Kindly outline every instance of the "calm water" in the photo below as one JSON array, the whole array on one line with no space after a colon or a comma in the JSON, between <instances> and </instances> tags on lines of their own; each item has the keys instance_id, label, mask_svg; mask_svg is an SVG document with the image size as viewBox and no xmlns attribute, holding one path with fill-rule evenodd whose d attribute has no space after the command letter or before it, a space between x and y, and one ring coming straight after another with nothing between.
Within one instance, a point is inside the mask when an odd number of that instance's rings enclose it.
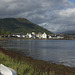
<instances>
[{"instance_id":1,"label":"calm water","mask_svg":"<svg viewBox=\"0 0 75 75\"><path fill-rule=\"evenodd\" d=\"M75 67L75 40L8 40L0 42L0 45L4 48L10 50L19 52L25 55L33 57L35 59L44 60L50 62L56 63L59 64L63 64L71 67Z\"/></svg>"}]
</instances>

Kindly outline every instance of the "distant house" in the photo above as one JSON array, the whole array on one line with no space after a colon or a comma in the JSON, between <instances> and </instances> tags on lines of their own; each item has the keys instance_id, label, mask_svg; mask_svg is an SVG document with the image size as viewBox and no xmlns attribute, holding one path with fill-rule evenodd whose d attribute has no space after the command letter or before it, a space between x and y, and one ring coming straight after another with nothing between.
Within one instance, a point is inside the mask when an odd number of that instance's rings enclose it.
<instances>
[{"instance_id":1,"label":"distant house","mask_svg":"<svg viewBox=\"0 0 75 75\"><path fill-rule=\"evenodd\" d=\"M65 37L61 36L57 36L57 39L63 39Z\"/></svg>"},{"instance_id":2,"label":"distant house","mask_svg":"<svg viewBox=\"0 0 75 75\"><path fill-rule=\"evenodd\" d=\"M32 35L31 34L27 35L30 37L28 38L32 38Z\"/></svg>"},{"instance_id":3,"label":"distant house","mask_svg":"<svg viewBox=\"0 0 75 75\"><path fill-rule=\"evenodd\" d=\"M17 36L13 34L10 36L15 37Z\"/></svg>"},{"instance_id":4,"label":"distant house","mask_svg":"<svg viewBox=\"0 0 75 75\"><path fill-rule=\"evenodd\" d=\"M50 35L48 35L48 38L51 39L53 37Z\"/></svg>"},{"instance_id":5,"label":"distant house","mask_svg":"<svg viewBox=\"0 0 75 75\"><path fill-rule=\"evenodd\" d=\"M36 34L36 37L40 39L42 38L42 33L38 32L40 33Z\"/></svg>"},{"instance_id":6,"label":"distant house","mask_svg":"<svg viewBox=\"0 0 75 75\"><path fill-rule=\"evenodd\" d=\"M31 34L33 39L37 38L36 37L36 36L35 32L31 32L33 33Z\"/></svg>"},{"instance_id":7,"label":"distant house","mask_svg":"<svg viewBox=\"0 0 75 75\"><path fill-rule=\"evenodd\" d=\"M43 40L44 39L47 39L47 34L44 32L42 35Z\"/></svg>"},{"instance_id":8,"label":"distant house","mask_svg":"<svg viewBox=\"0 0 75 75\"><path fill-rule=\"evenodd\" d=\"M32 35L35 35L35 32L32 32Z\"/></svg>"},{"instance_id":9,"label":"distant house","mask_svg":"<svg viewBox=\"0 0 75 75\"><path fill-rule=\"evenodd\" d=\"M20 38L22 36L19 34L17 34L16 37Z\"/></svg>"},{"instance_id":10,"label":"distant house","mask_svg":"<svg viewBox=\"0 0 75 75\"><path fill-rule=\"evenodd\" d=\"M49 34L49 37L48 35L49 39L63 39L65 37L61 36L57 36L59 35L50 36Z\"/></svg>"},{"instance_id":11,"label":"distant house","mask_svg":"<svg viewBox=\"0 0 75 75\"><path fill-rule=\"evenodd\" d=\"M27 37L25 35L21 35L22 39L23 38Z\"/></svg>"},{"instance_id":12,"label":"distant house","mask_svg":"<svg viewBox=\"0 0 75 75\"><path fill-rule=\"evenodd\" d=\"M17 34L13 36L16 36L14 37L21 38L25 38L25 35L19 34Z\"/></svg>"},{"instance_id":13,"label":"distant house","mask_svg":"<svg viewBox=\"0 0 75 75\"><path fill-rule=\"evenodd\" d=\"M56 35L52 35L51 38L52 39L57 39L57 36Z\"/></svg>"},{"instance_id":14,"label":"distant house","mask_svg":"<svg viewBox=\"0 0 75 75\"><path fill-rule=\"evenodd\" d=\"M27 33L26 36L26 38L32 38L32 35L29 33Z\"/></svg>"}]
</instances>

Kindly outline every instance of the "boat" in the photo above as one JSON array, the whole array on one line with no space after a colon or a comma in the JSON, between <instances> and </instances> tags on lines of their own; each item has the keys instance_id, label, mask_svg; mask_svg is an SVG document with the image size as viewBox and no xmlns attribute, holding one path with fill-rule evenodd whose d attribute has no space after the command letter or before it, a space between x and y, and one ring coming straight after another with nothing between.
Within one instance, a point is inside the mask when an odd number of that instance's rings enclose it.
<instances>
[{"instance_id":1,"label":"boat","mask_svg":"<svg viewBox=\"0 0 75 75\"><path fill-rule=\"evenodd\" d=\"M16 71L11 68L7 67L2 64L0 64L0 75L18 75Z\"/></svg>"}]
</instances>

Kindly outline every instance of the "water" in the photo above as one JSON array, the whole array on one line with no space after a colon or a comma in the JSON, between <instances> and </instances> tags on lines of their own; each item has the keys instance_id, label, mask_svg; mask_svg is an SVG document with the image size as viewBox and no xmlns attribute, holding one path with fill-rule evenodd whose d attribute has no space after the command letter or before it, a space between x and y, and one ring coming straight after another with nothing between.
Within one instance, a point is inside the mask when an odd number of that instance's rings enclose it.
<instances>
[{"instance_id":1,"label":"water","mask_svg":"<svg viewBox=\"0 0 75 75\"><path fill-rule=\"evenodd\" d=\"M74 67L75 67L75 40L26 40L20 39L22 40L8 40L0 42L0 45L4 48L8 50L16 51L24 55L30 56L34 58L35 59L42 60L55 63L59 64L63 64L67 66Z\"/></svg>"}]
</instances>

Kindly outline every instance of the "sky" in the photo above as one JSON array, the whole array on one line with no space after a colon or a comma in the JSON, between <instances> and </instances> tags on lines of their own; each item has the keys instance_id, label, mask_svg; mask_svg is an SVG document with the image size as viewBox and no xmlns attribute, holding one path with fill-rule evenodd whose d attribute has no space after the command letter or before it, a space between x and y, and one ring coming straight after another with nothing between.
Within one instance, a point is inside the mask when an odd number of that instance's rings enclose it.
<instances>
[{"instance_id":1,"label":"sky","mask_svg":"<svg viewBox=\"0 0 75 75\"><path fill-rule=\"evenodd\" d=\"M12 17L14 18L18 17L22 17L27 19L34 23L39 25L55 33L67 31L75 30L75 0L0 0L0 18L8 18Z\"/></svg>"}]
</instances>

